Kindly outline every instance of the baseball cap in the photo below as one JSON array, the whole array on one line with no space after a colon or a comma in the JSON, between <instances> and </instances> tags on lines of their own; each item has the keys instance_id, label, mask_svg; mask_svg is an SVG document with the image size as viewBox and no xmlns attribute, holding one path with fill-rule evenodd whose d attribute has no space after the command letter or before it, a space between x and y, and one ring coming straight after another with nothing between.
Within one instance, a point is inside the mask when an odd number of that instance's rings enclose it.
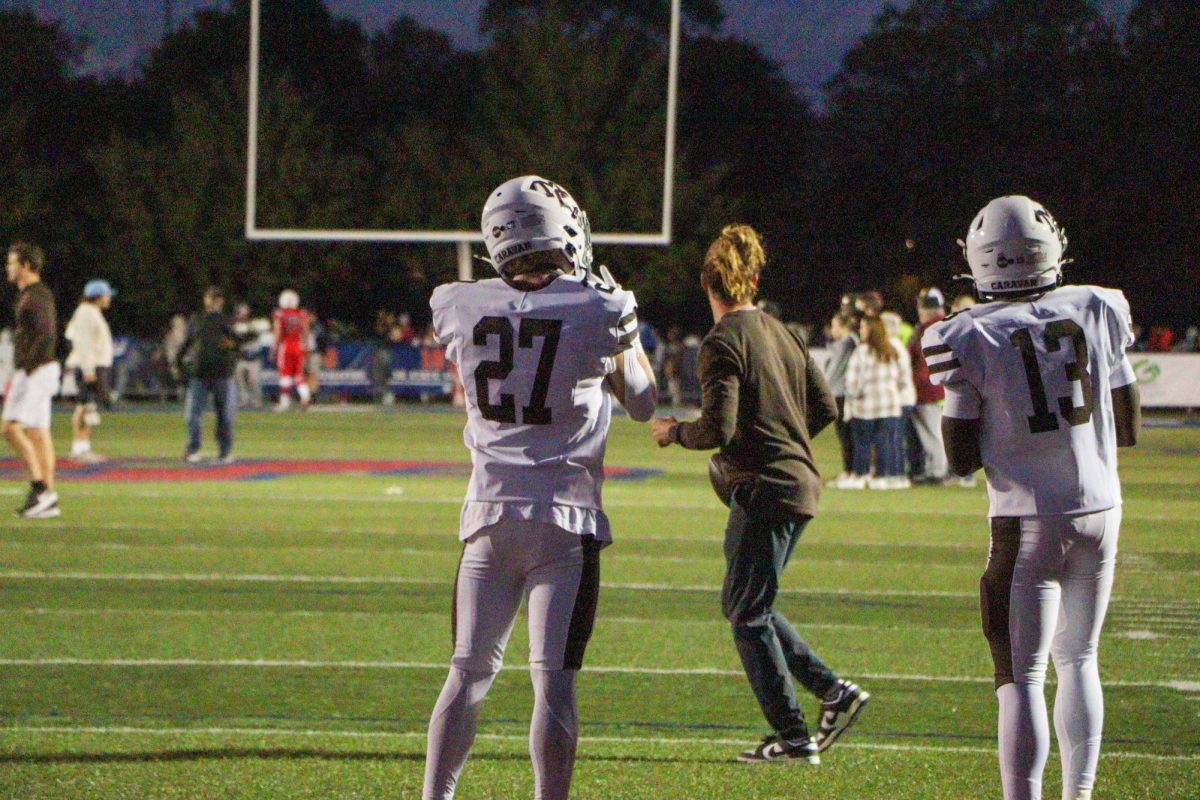
<instances>
[{"instance_id":1,"label":"baseball cap","mask_svg":"<svg viewBox=\"0 0 1200 800\"><path fill-rule=\"evenodd\" d=\"M942 308L945 304L945 297L938 288L934 287L924 290L919 297L919 307L927 309L937 309Z\"/></svg>"},{"instance_id":2,"label":"baseball cap","mask_svg":"<svg viewBox=\"0 0 1200 800\"><path fill-rule=\"evenodd\" d=\"M111 297L115 297L117 293L113 290L111 286L107 281L100 279L95 279L90 281L85 285L83 293L84 297L90 299L94 299L106 296Z\"/></svg>"}]
</instances>

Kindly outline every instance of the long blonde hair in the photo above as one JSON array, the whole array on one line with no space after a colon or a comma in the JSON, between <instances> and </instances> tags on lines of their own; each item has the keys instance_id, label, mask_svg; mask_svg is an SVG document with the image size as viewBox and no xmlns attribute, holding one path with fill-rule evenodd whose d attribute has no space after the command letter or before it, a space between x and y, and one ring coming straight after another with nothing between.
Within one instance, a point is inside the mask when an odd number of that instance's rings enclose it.
<instances>
[{"instance_id":1,"label":"long blonde hair","mask_svg":"<svg viewBox=\"0 0 1200 800\"><path fill-rule=\"evenodd\" d=\"M713 242L708 251L702 268L703 284L729 305L738 305L752 302L756 294L759 275L766 259L759 234L747 224L731 224L722 229L720 236Z\"/></svg>"}]
</instances>

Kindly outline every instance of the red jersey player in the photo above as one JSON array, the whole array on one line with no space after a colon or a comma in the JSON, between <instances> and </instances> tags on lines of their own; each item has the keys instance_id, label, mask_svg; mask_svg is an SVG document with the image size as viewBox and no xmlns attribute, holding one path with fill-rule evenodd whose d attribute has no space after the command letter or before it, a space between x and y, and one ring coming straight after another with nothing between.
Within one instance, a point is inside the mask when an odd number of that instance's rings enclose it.
<instances>
[{"instance_id":1,"label":"red jersey player","mask_svg":"<svg viewBox=\"0 0 1200 800\"><path fill-rule=\"evenodd\" d=\"M279 296L279 306L273 314L273 329L280 390L278 410L284 411L290 406L291 392L295 388L302 409L307 409L311 396L309 387L304 379L304 368L309 326L309 314L300 308L300 297L294 290L286 289Z\"/></svg>"}]
</instances>

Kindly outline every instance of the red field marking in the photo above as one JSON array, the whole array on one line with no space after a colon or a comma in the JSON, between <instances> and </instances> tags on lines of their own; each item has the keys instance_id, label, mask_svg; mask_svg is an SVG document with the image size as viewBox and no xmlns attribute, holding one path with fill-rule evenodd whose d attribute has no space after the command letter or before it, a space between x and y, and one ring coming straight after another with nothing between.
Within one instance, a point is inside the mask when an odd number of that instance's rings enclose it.
<instances>
[{"instance_id":1,"label":"red field marking","mask_svg":"<svg viewBox=\"0 0 1200 800\"><path fill-rule=\"evenodd\" d=\"M57 477L65 481L132 482L184 482L251 481L271 480L290 476L321 475L415 476L420 475L467 476L471 468L469 463L404 460L278 459L247 459L228 464L213 462L191 464L164 459L131 458L108 460L95 465L68 459L60 460ZM643 480L659 471L614 467L605 469L606 477L617 480ZM24 473L16 459L0 459L0 479L19 480L24 479Z\"/></svg>"}]
</instances>

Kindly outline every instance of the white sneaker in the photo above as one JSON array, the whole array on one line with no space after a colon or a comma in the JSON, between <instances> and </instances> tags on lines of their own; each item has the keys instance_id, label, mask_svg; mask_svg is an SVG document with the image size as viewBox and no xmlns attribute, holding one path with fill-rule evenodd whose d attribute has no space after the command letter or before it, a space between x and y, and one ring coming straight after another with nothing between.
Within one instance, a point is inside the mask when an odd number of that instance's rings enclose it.
<instances>
[{"instance_id":1,"label":"white sneaker","mask_svg":"<svg viewBox=\"0 0 1200 800\"><path fill-rule=\"evenodd\" d=\"M832 487L835 487L842 481L852 477L852 473L846 472L841 472L837 477L827 481L825 485Z\"/></svg>"},{"instance_id":2,"label":"white sneaker","mask_svg":"<svg viewBox=\"0 0 1200 800\"><path fill-rule=\"evenodd\" d=\"M35 501L20 512L21 517L29 519L43 519L60 516L61 512L58 506L59 497L54 490L47 489L36 496Z\"/></svg>"},{"instance_id":3,"label":"white sneaker","mask_svg":"<svg viewBox=\"0 0 1200 800\"><path fill-rule=\"evenodd\" d=\"M107 461L106 457L89 449L89 450L78 455L76 459L83 463L90 464L97 464Z\"/></svg>"},{"instance_id":4,"label":"white sneaker","mask_svg":"<svg viewBox=\"0 0 1200 800\"><path fill-rule=\"evenodd\" d=\"M850 475L843 479L839 479L835 485L836 488L850 490L862 490L867 488L868 480L865 475Z\"/></svg>"},{"instance_id":5,"label":"white sneaker","mask_svg":"<svg viewBox=\"0 0 1200 800\"><path fill-rule=\"evenodd\" d=\"M186 454L184 457L185 461L191 464L195 464L202 463L206 458L198 452Z\"/></svg>"},{"instance_id":6,"label":"white sneaker","mask_svg":"<svg viewBox=\"0 0 1200 800\"><path fill-rule=\"evenodd\" d=\"M888 476L882 476L880 477L870 477L867 481L868 488L875 490L889 490L895 488L892 477Z\"/></svg>"}]
</instances>

